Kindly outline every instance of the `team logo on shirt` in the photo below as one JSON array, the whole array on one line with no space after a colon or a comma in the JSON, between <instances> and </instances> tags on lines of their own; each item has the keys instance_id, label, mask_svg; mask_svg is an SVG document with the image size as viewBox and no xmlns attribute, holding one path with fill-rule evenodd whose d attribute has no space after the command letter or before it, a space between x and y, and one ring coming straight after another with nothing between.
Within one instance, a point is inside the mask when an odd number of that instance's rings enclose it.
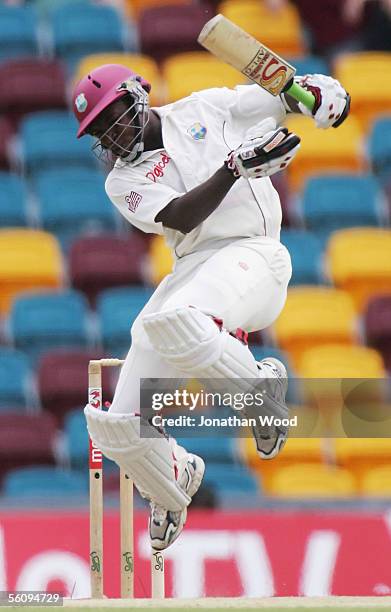
<instances>
[{"instance_id":1,"label":"team logo on shirt","mask_svg":"<svg viewBox=\"0 0 391 612\"><path fill-rule=\"evenodd\" d=\"M164 176L164 172L166 167L169 163L171 159L165 152L160 152L160 160L156 162L151 170L147 172L145 176L150 180L155 183L156 183L158 179Z\"/></svg>"},{"instance_id":2,"label":"team logo on shirt","mask_svg":"<svg viewBox=\"0 0 391 612\"><path fill-rule=\"evenodd\" d=\"M131 191L130 194L125 197L125 200L128 205L128 210L133 213L137 210L138 206L142 199L142 195L138 194L137 192Z\"/></svg>"},{"instance_id":3,"label":"team logo on shirt","mask_svg":"<svg viewBox=\"0 0 391 612\"><path fill-rule=\"evenodd\" d=\"M206 127L201 125L201 123L197 122L196 122L187 130L189 135L195 140L203 140L205 137L207 132L207 128Z\"/></svg>"}]
</instances>

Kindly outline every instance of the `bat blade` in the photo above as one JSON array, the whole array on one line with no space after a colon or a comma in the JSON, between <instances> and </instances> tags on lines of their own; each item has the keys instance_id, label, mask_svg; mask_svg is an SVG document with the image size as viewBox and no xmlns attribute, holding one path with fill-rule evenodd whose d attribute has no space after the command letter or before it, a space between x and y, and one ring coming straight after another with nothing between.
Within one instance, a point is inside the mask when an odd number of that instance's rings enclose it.
<instances>
[{"instance_id":1,"label":"bat blade","mask_svg":"<svg viewBox=\"0 0 391 612\"><path fill-rule=\"evenodd\" d=\"M231 21L220 14L214 17L205 24L198 37L198 42L205 48L218 57L238 70L248 78L255 82L275 96L279 95L292 81L296 71L294 67L273 52Z\"/></svg>"},{"instance_id":2,"label":"bat blade","mask_svg":"<svg viewBox=\"0 0 391 612\"><path fill-rule=\"evenodd\" d=\"M259 85L273 95L277 96L286 91L296 99L302 102L308 108L312 110L315 100L313 95L293 81L296 70L292 65L258 41L238 26L219 13L205 24L198 37L198 41L202 46L224 62L230 64L248 78Z\"/></svg>"}]
</instances>

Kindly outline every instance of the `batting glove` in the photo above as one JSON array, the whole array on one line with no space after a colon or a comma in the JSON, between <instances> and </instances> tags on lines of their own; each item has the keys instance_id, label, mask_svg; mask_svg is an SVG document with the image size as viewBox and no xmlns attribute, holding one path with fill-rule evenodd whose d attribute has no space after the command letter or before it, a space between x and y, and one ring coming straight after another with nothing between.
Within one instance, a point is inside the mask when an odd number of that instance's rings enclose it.
<instances>
[{"instance_id":1,"label":"batting glove","mask_svg":"<svg viewBox=\"0 0 391 612\"><path fill-rule=\"evenodd\" d=\"M246 134L247 140L236 149L230 153L227 159L224 163L235 178L261 178L270 176L283 169L290 163L300 147L300 138L283 127L276 128L276 121L270 118L263 121L249 130Z\"/></svg>"},{"instance_id":2,"label":"batting glove","mask_svg":"<svg viewBox=\"0 0 391 612\"><path fill-rule=\"evenodd\" d=\"M315 100L315 105L312 112L299 102L299 109L305 115L309 116L313 115L317 127L324 129L341 125L348 115L350 108L350 96L338 81L328 76L318 74L295 77L295 81L300 85L313 93Z\"/></svg>"}]
</instances>

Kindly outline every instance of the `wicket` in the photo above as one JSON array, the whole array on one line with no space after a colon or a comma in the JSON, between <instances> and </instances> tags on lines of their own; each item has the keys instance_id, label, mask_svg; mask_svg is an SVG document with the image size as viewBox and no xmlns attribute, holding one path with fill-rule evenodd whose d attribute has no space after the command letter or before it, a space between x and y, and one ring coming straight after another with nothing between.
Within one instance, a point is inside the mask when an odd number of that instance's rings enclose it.
<instances>
[{"instance_id":1,"label":"wicket","mask_svg":"<svg viewBox=\"0 0 391 612\"><path fill-rule=\"evenodd\" d=\"M90 564L91 598L104 598L103 569L103 473L102 466L103 460L101 451L89 439L89 472L90 494ZM133 481L120 469L120 536L121 598L134 598L134 544L133 521ZM90 405L97 409L102 409L102 367L121 367L124 360L116 359L90 360L88 370L88 400ZM165 597L164 564L164 558L161 551L151 551L151 598L161 599Z\"/></svg>"}]
</instances>

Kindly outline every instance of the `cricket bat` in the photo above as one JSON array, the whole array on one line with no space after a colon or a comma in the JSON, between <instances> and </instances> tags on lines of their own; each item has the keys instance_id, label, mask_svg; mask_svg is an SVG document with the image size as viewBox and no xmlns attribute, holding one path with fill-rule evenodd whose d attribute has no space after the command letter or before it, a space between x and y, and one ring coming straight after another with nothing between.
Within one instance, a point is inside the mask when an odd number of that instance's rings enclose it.
<instances>
[{"instance_id":1,"label":"cricket bat","mask_svg":"<svg viewBox=\"0 0 391 612\"><path fill-rule=\"evenodd\" d=\"M285 92L298 101L312 112L315 102L315 98L313 94L294 82L295 68L290 64L235 24L219 13L205 24L198 37L198 42L205 48L221 60L237 69L244 75L273 95L277 96Z\"/></svg>"}]
</instances>

